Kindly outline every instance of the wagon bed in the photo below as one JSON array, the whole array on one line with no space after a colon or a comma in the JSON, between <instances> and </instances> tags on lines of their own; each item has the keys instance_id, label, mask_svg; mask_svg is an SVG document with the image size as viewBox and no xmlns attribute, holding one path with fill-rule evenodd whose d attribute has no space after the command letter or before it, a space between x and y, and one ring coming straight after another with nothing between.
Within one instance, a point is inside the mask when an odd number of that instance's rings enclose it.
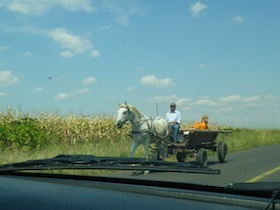
<instances>
[{"instance_id":1,"label":"wagon bed","mask_svg":"<svg viewBox=\"0 0 280 210\"><path fill-rule=\"evenodd\" d=\"M176 154L177 160L180 162L184 162L187 156L191 157L196 156L197 163L204 166L207 165L207 155L206 150L211 150L218 153L218 157L220 162L222 163L226 162L228 150L226 143L220 141L217 145L216 139L219 134L228 134L233 131L227 130L204 130L184 129L180 129L179 134L179 139L182 143L170 143L168 146L168 154Z\"/></svg>"},{"instance_id":2,"label":"wagon bed","mask_svg":"<svg viewBox=\"0 0 280 210\"><path fill-rule=\"evenodd\" d=\"M181 129L179 133L181 136L182 134L185 140L185 144L190 148L195 148L203 146L207 149L207 147L211 146L216 139L218 135L219 134L221 133L225 134L230 133L233 131L223 130L201 130L185 129Z\"/></svg>"}]
</instances>

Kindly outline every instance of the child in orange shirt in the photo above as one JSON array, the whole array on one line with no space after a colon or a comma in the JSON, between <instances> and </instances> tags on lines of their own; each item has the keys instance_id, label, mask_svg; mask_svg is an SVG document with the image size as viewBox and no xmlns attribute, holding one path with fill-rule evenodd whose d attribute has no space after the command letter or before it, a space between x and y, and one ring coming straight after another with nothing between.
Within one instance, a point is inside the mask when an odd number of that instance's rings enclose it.
<instances>
[{"instance_id":1,"label":"child in orange shirt","mask_svg":"<svg viewBox=\"0 0 280 210\"><path fill-rule=\"evenodd\" d=\"M208 117L207 115L203 115L201 121L200 121L196 123L192 126L194 129L203 130L208 130Z\"/></svg>"}]
</instances>

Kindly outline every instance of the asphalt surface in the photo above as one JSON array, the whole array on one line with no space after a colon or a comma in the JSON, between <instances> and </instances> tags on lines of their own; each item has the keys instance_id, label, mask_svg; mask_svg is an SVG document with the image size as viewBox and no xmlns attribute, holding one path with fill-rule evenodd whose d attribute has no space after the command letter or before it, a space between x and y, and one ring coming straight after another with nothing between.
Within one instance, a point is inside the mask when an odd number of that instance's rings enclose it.
<instances>
[{"instance_id":1,"label":"asphalt surface","mask_svg":"<svg viewBox=\"0 0 280 210\"><path fill-rule=\"evenodd\" d=\"M163 172L152 172L147 174L133 175L131 171L127 171L114 174L114 176L125 178L130 178L143 179L163 181L169 181L189 183L218 186L225 186L230 183L243 182L266 182L275 181L280 182L280 143L275 145L263 146L249 150L240 152L233 153L228 155L228 161L225 163L219 163L218 157L214 156L208 157L208 167L221 170L221 174L219 175L200 174L194 173L185 173Z\"/></svg>"}]
</instances>

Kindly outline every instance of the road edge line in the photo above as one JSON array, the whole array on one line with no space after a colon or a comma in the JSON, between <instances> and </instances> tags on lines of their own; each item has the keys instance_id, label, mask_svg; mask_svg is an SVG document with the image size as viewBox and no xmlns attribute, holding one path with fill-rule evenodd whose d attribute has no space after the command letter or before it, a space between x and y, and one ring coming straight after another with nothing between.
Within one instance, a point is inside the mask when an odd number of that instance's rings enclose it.
<instances>
[{"instance_id":1,"label":"road edge line","mask_svg":"<svg viewBox=\"0 0 280 210\"><path fill-rule=\"evenodd\" d=\"M280 170L280 166L279 166L275 168L265 172L257 176L246 181L248 183L256 182L263 178L265 178L265 177L274 173L279 170Z\"/></svg>"}]
</instances>

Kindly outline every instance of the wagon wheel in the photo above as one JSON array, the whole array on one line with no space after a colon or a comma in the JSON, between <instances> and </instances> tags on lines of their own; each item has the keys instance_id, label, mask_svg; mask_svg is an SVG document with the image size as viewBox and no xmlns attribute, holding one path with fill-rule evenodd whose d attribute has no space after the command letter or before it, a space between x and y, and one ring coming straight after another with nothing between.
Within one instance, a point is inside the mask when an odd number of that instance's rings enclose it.
<instances>
[{"instance_id":1,"label":"wagon wheel","mask_svg":"<svg viewBox=\"0 0 280 210\"><path fill-rule=\"evenodd\" d=\"M156 149L152 149L151 154L151 160L159 160L160 159L160 155L158 150Z\"/></svg>"},{"instance_id":2,"label":"wagon wheel","mask_svg":"<svg viewBox=\"0 0 280 210\"><path fill-rule=\"evenodd\" d=\"M228 152L228 148L226 143L222 142L220 142L218 146L218 156L220 163L225 163L227 160Z\"/></svg>"},{"instance_id":3,"label":"wagon wheel","mask_svg":"<svg viewBox=\"0 0 280 210\"><path fill-rule=\"evenodd\" d=\"M185 162L187 155L186 153L182 152L178 152L176 155L177 161L180 162Z\"/></svg>"},{"instance_id":4,"label":"wagon wheel","mask_svg":"<svg viewBox=\"0 0 280 210\"><path fill-rule=\"evenodd\" d=\"M167 155L173 155L174 153L173 148L169 146L168 147Z\"/></svg>"},{"instance_id":5,"label":"wagon wheel","mask_svg":"<svg viewBox=\"0 0 280 210\"><path fill-rule=\"evenodd\" d=\"M199 165L206 166L207 164L207 154L205 148L200 148L198 151L197 158L196 156L196 161Z\"/></svg>"}]
</instances>

